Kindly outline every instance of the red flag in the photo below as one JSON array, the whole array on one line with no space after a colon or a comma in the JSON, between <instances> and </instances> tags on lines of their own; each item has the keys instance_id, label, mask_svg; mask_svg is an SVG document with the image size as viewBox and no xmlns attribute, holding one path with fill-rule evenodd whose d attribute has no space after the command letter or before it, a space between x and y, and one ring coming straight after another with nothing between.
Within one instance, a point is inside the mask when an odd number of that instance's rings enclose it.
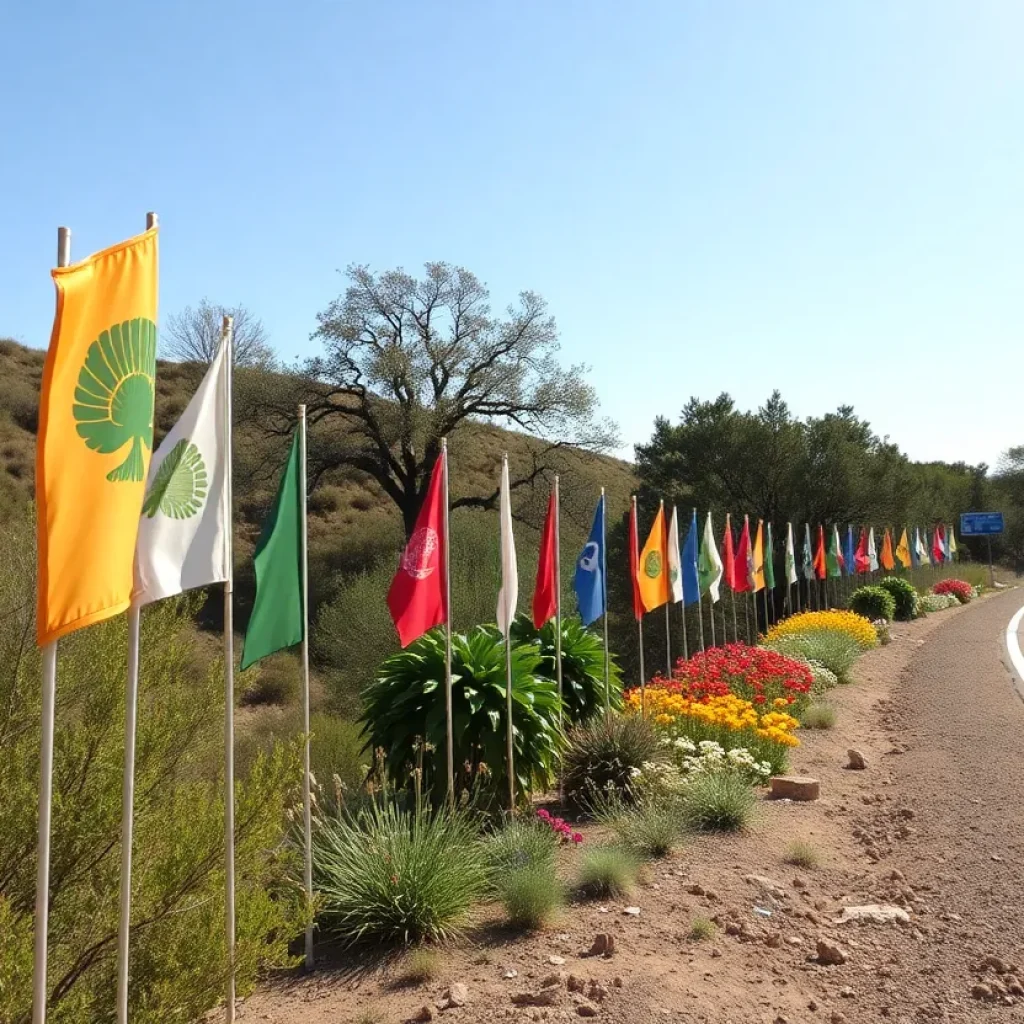
<instances>
[{"instance_id":1,"label":"red flag","mask_svg":"<svg viewBox=\"0 0 1024 1024\"><path fill-rule=\"evenodd\" d=\"M933 533L932 552L932 561L939 564L945 561L945 544L944 527L940 525L935 528Z\"/></svg>"},{"instance_id":2,"label":"red flag","mask_svg":"<svg viewBox=\"0 0 1024 1024\"><path fill-rule=\"evenodd\" d=\"M826 578L827 570L827 564L823 526L819 524L818 531L818 544L815 552L813 565L816 575L819 580Z\"/></svg>"},{"instance_id":3,"label":"red flag","mask_svg":"<svg viewBox=\"0 0 1024 1024\"><path fill-rule=\"evenodd\" d=\"M722 545L723 580L734 592L735 568L735 555L733 537L731 526L731 517L727 513Z\"/></svg>"},{"instance_id":4,"label":"red flag","mask_svg":"<svg viewBox=\"0 0 1024 1024\"><path fill-rule=\"evenodd\" d=\"M868 536L866 528L862 528L858 545L855 554L855 569L857 573L866 573L870 571L870 558L868 552Z\"/></svg>"},{"instance_id":5,"label":"red flag","mask_svg":"<svg viewBox=\"0 0 1024 1024\"><path fill-rule=\"evenodd\" d=\"M631 502L629 520L629 567L633 593L633 604L634 616L637 621L641 620L645 610L640 590L638 577L639 569L639 554L638 531L635 496Z\"/></svg>"},{"instance_id":6,"label":"red flag","mask_svg":"<svg viewBox=\"0 0 1024 1024\"><path fill-rule=\"evenodd\" d=\"M751 591L750 573L751 543L749 528L749 521L746 517L736 550L733 571L733 580L732 589L739 593Z\"/></svg>"},{"instance_id":7,"label":"red flag","mask_svg":"<svg viewBox=\"0 0 1024 1024\"><path fill-rule=\"evenodd\" d=\"M447 621L446 586L447 539L445 532L446 468L446 452L435 463L424 501L388 592L387 603L403 648L432 628Z\"/></svg>"},{"instance_id":8,"label":"red flag","mask_svg":"<svg viewBox=\"0 0 1024 1024\"><path fill-rule=\"evenodd\" d=\"M536 581L532 605L533 620L535 627L539 629L557 614L555 554L556 543L555 522L556 516L554 492L550 497L545 521L542 533Z\"/></svg>"}]
</instances>

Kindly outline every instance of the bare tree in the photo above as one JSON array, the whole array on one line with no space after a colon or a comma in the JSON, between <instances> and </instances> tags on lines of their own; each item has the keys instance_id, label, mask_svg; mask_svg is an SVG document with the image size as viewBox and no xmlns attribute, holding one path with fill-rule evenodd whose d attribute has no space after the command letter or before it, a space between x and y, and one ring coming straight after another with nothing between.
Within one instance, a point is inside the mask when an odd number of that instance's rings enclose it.
<instances>
[{"instance_id":1,"label":"bare tree","mask_svg":"<svg viewBox=\"0 0 1024 1024\"><path fill-rule=\"evenodd\" d=\"M411 532L444 436L450 438L468 423L486 421L520 430L543 439L529 455L530 465L515 465L513 486L522 486L549 472L562 448L610 449L618 445L617 430L609 421L596 419L597 399L583 365L564 367L557 361L558 331L542 297L527 291L500 317L491 314L488 288L466 269L439 262L426 264L420 281L399 268L376 275L364 266L349 266L347 290L318 315L319 327L312 337L324 342L325 353L305 365L304 397L311 426L331 419L347 426L343 446L329 446L330 460L319 471L347 464L374 478L401 511L406 534ZM452 506L493 507L497 491L459 496ZM281 408L277 423L284 430L290 416Z\"/></svg>"},{"instance_id":2,"label":"bare tree","mask_svg":"<svg viewBox=\"0 0 1024 1024\"><path fill-rule=\"evenodd\" d=\"M189 306L169 317L162 329L162 345L164 354L173 360L183 362L210 363L215 356L220 343L223 316L228 315L234 317L234 360L236 365L269 369L275 364L274 352L268 342L266 330L261 320L248 308L241 306L230 308L212 303L204 297L196 308Z\"/></svg>"}]
</instances>

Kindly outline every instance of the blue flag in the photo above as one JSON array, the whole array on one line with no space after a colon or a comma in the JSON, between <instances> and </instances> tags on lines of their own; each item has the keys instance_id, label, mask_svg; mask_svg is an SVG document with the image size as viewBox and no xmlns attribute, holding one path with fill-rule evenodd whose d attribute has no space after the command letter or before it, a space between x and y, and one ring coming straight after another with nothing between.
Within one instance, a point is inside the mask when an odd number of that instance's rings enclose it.
<instances>
[{"instance_id":1,"label":"blue flag","mask_svg":"<svg viewBox=\"0 0 1024 1024\"><path fill-rule=\"evenodd\" d=\"M919 528L914 527L913 534L910 546L912 567L914 570L920 566L920 558L919 551L920 535Z\"/></svg>"},{"instance_id":2,"label":"blue flag","mask_svg":"<svg viewBox=\"0 0 1024 1024\"><path fill-rule=\"evenodd\" d=\"M698 571L698 532L696 514L694 510L691 524L683 550L680 557L683 588L683 603L684 607L697 602L700 595L700 587Z\"/></svg>"},{"instance_id":3,"label":"blue flag","mask_svg":"<svg viewBox=\"0 0 1024 1024\"><path fill-rule=\"evenodd\" d=\"M845 546L844 555L846 573L849 575L855 574L855 549L852 525L848 525L848 529Z\"/></svg>"},{"instance_id":4,"label":"blue flag","mask_svg":"<svg viewBox=\"0 0 1024 1024\"><path fill-rule=\"evenodd\" d=\"M573 585L583 623L588 626L604 614L606 601L605 588L604 513L604 496L602 495L596 508L590 535L577 560Z\"/></svg>"}]
</instances>

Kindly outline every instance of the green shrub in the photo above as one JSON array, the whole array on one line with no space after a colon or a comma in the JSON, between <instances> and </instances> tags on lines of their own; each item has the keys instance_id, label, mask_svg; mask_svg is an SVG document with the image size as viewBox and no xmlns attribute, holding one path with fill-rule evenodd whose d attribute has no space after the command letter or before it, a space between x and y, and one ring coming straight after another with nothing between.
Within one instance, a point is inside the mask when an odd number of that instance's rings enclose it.
<instances>
[{"instance_id":1,"label":"green shrub","mask_svg":"<svg viewBox=\"0 0 1024 1024\"><path fill-rule=\"evenodd\" d=\"M164 601L143 610L135 789L132 953L129 1015L132 1021L147 1024L198 1020L223 997L226 957L224 936L223 673L218 663L203 669L195 658L196 638L191 619L201 598ZM71 1024L112 1019L119 906L121 803L128 621L122 616L78 632L60 642L55 733L48 970L51 1020ZM34 642L34 547L30 525L7 524L0 538L0 793L3 806L0 849L0 1021L28 1021L31 1011L32 934L36 875L36 819L41 711L40 658ZM237 776L236 791L237 984L240 995L251 990L262 969L289 964L287 941L302 928L303 912L286 877L291 855L285 843L285 815L300 778L296 745L276 744Z\"/></svg>"},{"instance_id":2,"label":"green shrub","mask_svg":"<svg viewBox=\"0 0 1024 1024\"><path fill-rule=\"evenodd\" d=\"M267 704L286 705L294 705L300 701L302 688L302 671L300 662L293 653L284 652L266 659L244 674L245 687L241 696L241 704L248 706L258 706Z\"/></svg>"},{"instance_id":3,"label":"green shrub","mask_svg":"<svg viewBox=\"0 0 1024 1024\"><path fill-rule=\"evenodd\" d=\"M822 630L804 634L790 634L776 638L765 645L784 654L822 665L832 673L840 684L850 683L852 667L861 653L861 648L853 638L844 632L829 630Z\"/></svg>"},{"instance_id":4,"label":"green shrub","mask_svg":"<svg viewBox=\"0 0 1024 1024\"><path fill-rule=\"evenodd\" d=\"M896 610L895 599L889 591L880 586L869 585L860 587L853 592L849 600L849 606L850 610L872 621L881 620L890 621L894 619Z\"/></svg>"},{"instance_id":5,"label":"green shrub","mask_svg":"<svg viewBox=\"0 0 1024 1024\"><path fill-rule=\"evenodd\" d=\"M661 799L640 794L630 802L612 788L595 794L588 809L596 821L612 830L621 845L645 857L661 858L670 854L680 840L684 828L679 801L672 799Z\"/></svg>"},{"instance_id":6,"label":"green shrub","mask_svg":"<svg viewBox=\"0 0 1024 1024\"><path fill-rule=\"evenodd\" d=\"M588 806L596 793L603 793L610 789L623 796L629 796L634 769L641 770L644 763L665 760L658 733L649 720L636 715L623 716L614 714L570 730L562 763L562 781L566 798L578 806Z\"/></svg>"},{"instance_id":7,"label":"green shrub","mask_svg":"<svg viewBox=\"0 0 1024 1024\"><path fill-rule=\"evenodd\" d=\"M918 598L916 590L910 582L902 578L893 576L888 576L879 581L878 586L886 591L892 596L895 605L894 618L899 621L908 621L913 619L917 613Z\"/></svg>"},{"instance_id":8,"label":"green shrub","mask_svg":"<svg viewBox=\"0 0 1024 1024\"><path fill-rule=\"evenodd\" d=\"M446 794L445 645L443 631L433 630L382 663L377 679L365 690L361 720L370 747L384 749L387 773L398 787L408 783L421 737L428 744L424 762L424 786L439 804ZM507 792L506 737L506 669L504 644L489 627L479 627L467 635L452 636L454 755L457 789L461 792L477 792L501 801ZM538 675L540 657L536 647L522 646L512 648L514 763L518 795L552 783L556 756L563 742L558 723L558 699L554 683Z\"/></svg>"},{"instance_id":9,"label":"green shrub","mask_svg":"<svg viewBox=\"0 0 1024 1024\"><path fill-rule=\"evenodd\" d=\"M511 818L483 839L484 855L489 875L494 880L511 871L521 868L537 868L542 869L554 863L559 840L551 828L533 819Z\"/></svg>"},{"instance_id":10,"label":"green shrub","mask_svg":"<svg viewBox=\"0 0 1024 1024\"><path fill-rule=\"evenodd\" d=\"M334 776L340 782L344 790L350 794L357 792L364 781L366 773L363 767L370 762L370 752L364 749L364 743L359 726L355 723L329 714L317 713L310 717L310 757L311 769L323 790L334 794Z\"/></svg>"},{"instance_id":11,"label":"green shrub","mask_svg":"<svg viewBox=\"0 0 1024 1024\"><path fill-rule=\"evenodd\" d=\"M836 722L836 710L831 704L820 702L814 702L804 712L801 719L801 724L804 728L825 730L833 728Z\"/></svg>"},{"instance_id":12,"label":"green shrub","mask_svg":"<svg viewBox=\"0 0 1024 1024\"><path fill-rule=\"evenodd\" d=\"M455 934L472 905L484 895L488 886L486 868L473 821L465 813L444 808L435 812L423 807L405 812L389 802L372 804L357 811L343 810L319 820L314 836L314 882L321 899L320 926L344 942L410 943L442 940Z\"/></svg>"},{"instance_id":13,"label":"green shrub","mask_svg":"<svg viewBox=\"0 0 1024 1024\"><path fill-rule=\"evenodd\" d=\"M535 930L544 927L564 904L564 888L557 876L554 862L548 864L517 868L495 877L495 886L509 925L518 929Z\"/></svg>"},{"instance_id":14,"label":"green shrub","mask_svg":"<svg viewBox=\"0 0 1024 1024\"><path fill-rule=\"evenodd\" d=\"M756 803L756 797L749 783L741 776L732 772L720 772L709 774L698 774L688 781L682 792L681 799L682 820L686 827L693 831L735 831L745 828L751 819Z\"/></svg>"},{"instance_id":15,"label":"green shrub","mask_svg":"<svg viewBox=\"0 0 1024 1024\"><path fill-rule=\"evenodd\" d=\"M639 869L639 862L632 851L620 845L597 845L583 851L578 877L579 890L585 895L601 898L611 898L627 894L634 885Z\"/></svg>"},{"instance_id":16,"label":"green shrub","mask_svg":"<svg viewBox=\"0 0 1024 1024\"><path fill-rule=\"evenodd\" d=\"M838 679L835 673L818 661L810 660L808 664L812 672L813 680L811 693L812 697L820 696L838 685Z\"/></svg>"},{"instance_id":17,"label":"green shrub","mask_svg":"<svg viewBox=\"0 0 1024 1024\"><path fill-rule=\"evenodd\" d=\"M700 942L709 940L713 938L717 932L717 928L714 922L708 918L700 916L692 918L688 936L693 941Z\"/></svg>"},{"instance_id":18,"label":"green shrub","mask_svg":"<svg viewBox=\"0 0 1024 1024\"><path fill-rule=\"evenodd\" d=\"M604 713L606 708L604 642L598 633L586 628L577 616L562 619L562 678L565 715L570 723L585 723ZM540 674L554 681L557 675L556 662L555 624L553 619L537 631L528 617L520 616L513 625L513 640L517 643L539 644L541 657ZM609 656L609 702L612 710L620 710L623 702L621 671L613 654Z\"/></svg>"}]
</instances>

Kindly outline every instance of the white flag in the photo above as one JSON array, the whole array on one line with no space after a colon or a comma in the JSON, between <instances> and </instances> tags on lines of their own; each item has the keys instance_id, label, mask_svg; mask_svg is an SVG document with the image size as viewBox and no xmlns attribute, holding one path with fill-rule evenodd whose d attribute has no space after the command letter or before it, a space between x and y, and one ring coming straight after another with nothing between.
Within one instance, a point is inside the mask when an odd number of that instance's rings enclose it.
<instances>
[{"instance_id":1,"label":"white flag","mask_svg":"<svg viewBox=\"0 0 1024 1024\"><path fill-rule=\"evenodd\" d=\"M871 526L868 536L868 550L869 566L871 571L875 571L879 569L879 563L876 546L874 530Z\"/></svg>"},{"instance_id":2,"label":"white flag","mask_svg":"<svg viewBox=\"0 0 1024 1024\"><path fill-rule=\"evenodd\" d=\"M795 550L794 536L792 523L787 523L787 534L785 550L785 564L787 585L790 586L794 584L798 581Z\"/></svg>"},{"instance_id":3,"label":"white flag","mask_svg":"<svg viewBox=\"0 0 1024 1024\"><path fill-rule=\"evenodd\" d=\"M496 614L498 625L507 640L510 627L516 613L518 594L518 575L513 533L509 487L508 459L506 455L503 459L500 489L500 542L502 582L499 594Z\"/></svg>"},{"instance_id":4,"label":"white flag","mask_svg":"<svg viewBox=\"0 0 1024 1024\"><path fill-rule=\"evenodd\" d=\"M720 585L723 574L723 563L716 547L710 510L707 515L698 561L698 576L701 593L709 592L713 603L717 603L720 598Z\"/></svg>"},{"instance_id":5,"label":"white flag","mask_svg":"<svg viewBox=\"0 0 1024 1024\"><path fill-rule=\"evenodd\" d=\"M136 545L133 601L142 605L228 579L226 531L230 526L226 499L230 453L225 450L228 375L229 368L223 344L192 399L152 457Z\"/></svg>"},{"instance_id":6,"label":"white flag","mask_svg":"<svg viewBox=\"0 0 1024 1024\"><path fill-rule=\"evenodd\" d=\"M667 554L671 602L678 603L683 600L683 586L679 540L679 534L676 507L673 507L668 533L668 547Z\"/></svg>"}]
</instances>

